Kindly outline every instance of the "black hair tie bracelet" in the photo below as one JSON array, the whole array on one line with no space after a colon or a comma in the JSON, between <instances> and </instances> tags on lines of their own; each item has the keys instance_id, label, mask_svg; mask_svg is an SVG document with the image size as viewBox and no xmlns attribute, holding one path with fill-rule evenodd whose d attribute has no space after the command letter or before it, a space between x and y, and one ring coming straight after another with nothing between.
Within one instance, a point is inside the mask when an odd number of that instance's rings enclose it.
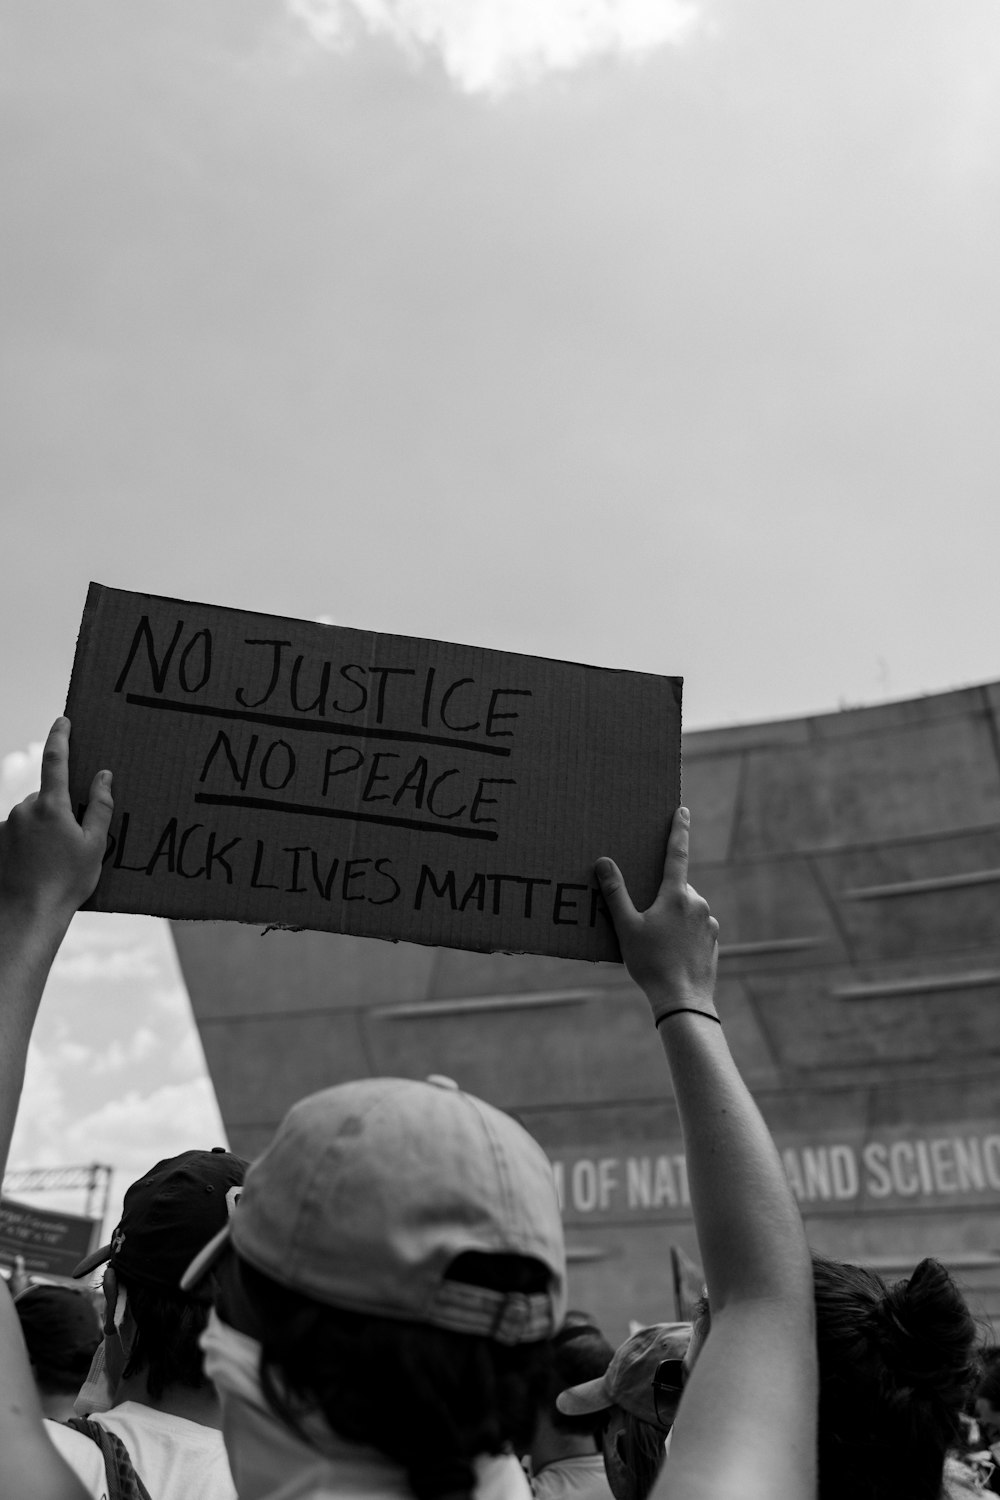
<instances>
[{"instance_id":1,"label":"black hair tie bracelet","mask_svg":"<svg viewBox=\"0 0 1000 1500\"><path fill-rule=\"evenodd\" d=\"M713 1021L721 1026L721 1020L718 1016L708 1012L701 1011L700 1009L691 1007L680 1007L660 1014L655 1017L655 1025L658 1027L662 1021L678 1014L694 1014L702 1016Z\"/></svg>"}]
</instances>

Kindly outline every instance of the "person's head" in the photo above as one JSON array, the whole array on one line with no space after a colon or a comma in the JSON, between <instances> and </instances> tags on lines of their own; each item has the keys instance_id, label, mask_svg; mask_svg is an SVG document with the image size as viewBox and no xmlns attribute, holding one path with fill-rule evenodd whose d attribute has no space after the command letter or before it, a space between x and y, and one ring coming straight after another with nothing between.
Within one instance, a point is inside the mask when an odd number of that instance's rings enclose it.
<instances>
[{"instance_id":1,"label":"person's head","mask_svg":"<svg viewBox=\"0 0 1000 1500\"><path fill-rule=\"evenodd\" d=\"M939 1500L946 1452L962 1438L961 1417L978 1371L976 1326L959 1291L943 1266L925 1258L909 1278L887 1285L875 1272L813 1255L819 1373L819 1493L822 1500L839 1500L846 1494L861 1500Z\"/></svg>"},{"instance_id":2,"label":"person's head","mask_svg":"<svg viewBox=\"0 0 1000 1500\"><path fill-rule=\"evenodd\" d=\"M574 1321L568 1313L567 1319L552 1341L547 1382L542 1397L530 1448L533 1468L573 1454L598 1453L607 1413L600 1411L569 1415L559 1410L556 1398L567 1388L598 1379L604 1375L614 1355L613 1348L593 1322Z\"/></svg>"},{"instance_id":3,"label":"person's head","mask_svg":"<svg viewBox=\"0 0 1000 1500\"><path fill-rule=\"evenodd\" d=\"M39 1394L43 1397L76 1395L86 1375L101 1339L100 1323L91 1297L81 1290L59 1285L34 1284L19 1294L14 1301Z\"/></svg>"},{"instance_id":4,"label":"person's head","mask_svg":"<svg viewBox=\"0 0 1000 1500\"><path fill-rule=\"evenodd\" d=\"M103 1281L105 1299L104 1340L99 1357L101 1368L90 1373L111 1399L122 1381L140 1375L151 1398L158 1401L170 1387L180 1386L196 1390L206 1386L198 1340L208 1319L206 1306L180 1289L181 1274L202 1245L226 1223L237 1203L247 1163L218 1147L210 1151L192 1150L159 1162L127 1189L121 1218L109 1243L85 1258L74 1270L74 1277L84 1276L106 1263Z\"/></svg>"},{"instance_id":5,"label":"person's head","mask_svg":"<svg viewBox=\"0 0 1000 1500\"><path fill-rule=\"evenodd\" d=\"M690 1323L664 1323L640 1329L619 1347L603 1375L562 1391L557 1399L557 1408L567 1416L602 1415L601 1439L608 1481L617 1500L646 1500L662 1464L665 1440L676 1414L685 1377L684 1359L691 1336Z\"/></svg>"},{"instance_id":6,"label":"person's head","mask_svg":"<svg viewBox=\"0 0 1000 1500\"><path fill-rule=\"evenodd\" d=\"M217 1265L222 1289L203 1346L222 1401L223 1428L238 1489L244 1467L280 1444L286 1462L309 1460L300 1443L330 1455L340 1440L375 1448L402 1466L419 1498L471 1492L475 1457L527 1444L544 1381L550 1338L563 1317L565 1272L561 1222L552 1169L538 1144L510 1117L451 1086L394 1079L369 1079L333 1087L302 1101L289 1112L266 1151L250 1168L239 1211L188 1271L184 1284L195 1287L208 1266Z\"/></svg>"}]
</instances>

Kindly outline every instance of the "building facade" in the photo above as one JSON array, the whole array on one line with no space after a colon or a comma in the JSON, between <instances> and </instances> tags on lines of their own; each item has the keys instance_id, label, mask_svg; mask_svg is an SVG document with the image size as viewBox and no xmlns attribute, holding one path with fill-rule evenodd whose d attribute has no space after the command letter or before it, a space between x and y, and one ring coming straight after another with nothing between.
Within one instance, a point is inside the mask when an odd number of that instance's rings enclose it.
<instances>
[{"instance_id":1,"label":"building facade","mask_svg":"<svg viewBox=\"0 0 1000 1500\"><path fill-rule=\"evenodd\" d=\"M692 882L706 895L721 924L719 1007L734 1054L775 1136L815 1248L901 1275L929 1253L949 1264L979 1313L1000 1318L1000 683L873 708L689 734L684 739L683 797L692 810ZM330 1083L363 1075L446 1076L521 1118L553 1160L562 1198L571 1266L571 1301L596 1315L614 1339L626 1333L629 1321L671 1318L670 1246L696 1258L682 1146L664 1061L644 1000L621 966L419 947L318 933L261 932L232 924L173 923L174 939L232 1148L253 1155L295 1098Z\"/></svg>"}]
</instances>

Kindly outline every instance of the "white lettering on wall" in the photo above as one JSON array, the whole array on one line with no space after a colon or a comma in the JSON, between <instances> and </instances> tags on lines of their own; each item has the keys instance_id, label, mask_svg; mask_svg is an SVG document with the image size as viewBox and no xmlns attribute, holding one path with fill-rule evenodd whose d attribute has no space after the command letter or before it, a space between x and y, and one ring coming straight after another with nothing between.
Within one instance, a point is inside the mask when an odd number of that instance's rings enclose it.
<instances>
[{"instance_id":1,"label":"white lettering on wall","mask_svg":"<svg viewBox=\"0 0 1000 1500\"><path fill-rule=\"evenodd\" d=\"M867 1199L877 1204L893 1198L915 1204L944 1197L991 1197L1000 1191L1000 1133L871 1140L859 1149L845 1142L784 1144L780 1154L795 1197L802 1204L848 1204ZM552 1163L561 1208L576 1215L632 1216L647 1213L684 1213L690 1206L686 1162L683 1153L668 1151L629 1155L602 1154L598 1148L589 1156L570 1154Z\"/></svg>"},{"instance_id":2,"label":"white lettering on wall","mask_svg":"<svg viewBox=\"0 0 1000 1500\"><path fill-rule=\"evenodd\" d=\"M562 1160L556 1159L551 1162L560 1212L565 1212L565 1164Z\"/></svg>"},{"instance_id":3,"label":"white lettering on wall","mask_svg":"<svg viewBox=\"0 0 1000 1500\"><path fill-rule=\"evenodd\" d=\"M574 1163L571 1176L572 1190L572 1205L577 1212L589 1213L596 1209L598 1198L597 1173L594 1162L587 1158L581 1158Z\"/></svg>"},{"instance_id":4,"label":"white lettering on wall","mask_svg":"<svg viewBox=\"0 0 1000 1500\"><path fill-rule=\"evenodd\" d=\"M618 1176L617 1171L619 1163L617 1158L602 1158L598 1163L597 1171L598 1181L598 1195L601 1210L607 1212L612 1205L612 1196L618 1184Z\"/></svg>"}]
</instances>

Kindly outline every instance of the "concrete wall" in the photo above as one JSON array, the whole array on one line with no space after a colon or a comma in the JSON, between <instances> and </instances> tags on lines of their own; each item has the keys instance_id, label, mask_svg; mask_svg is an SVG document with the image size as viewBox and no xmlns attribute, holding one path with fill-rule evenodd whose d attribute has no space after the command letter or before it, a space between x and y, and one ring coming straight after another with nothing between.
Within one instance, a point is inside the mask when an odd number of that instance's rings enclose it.
<instances>
[{"instance_id":1,"label":"concrete wall","mask_svg":"<svg viewBox=\"0 0 1000 1500\"><path fill-rule=\"evenodd\" d=\"M902 1274L926 1253L950 1263L978 1311L1000 1318L1000 757L999 684L868 709L687 735L684 746L684 799L692 807L692 881L707 895L722 926L719 1005L734 1052L783 1151L815 1247ZM309 1090L361 1074L445 1075L517 1114L548 1150L562 1182L574 1301L600 1316L613 1338L627 1331L627 1319L671 1317L666 1266L671 1242L696 1255L676 1119L644 1000L619 967L388 944L323 934L260 933L232 925L181 923L173 931L218 1098L235 1150L257 1152L290 1102Z\"/></svg>"}]
</instances>

